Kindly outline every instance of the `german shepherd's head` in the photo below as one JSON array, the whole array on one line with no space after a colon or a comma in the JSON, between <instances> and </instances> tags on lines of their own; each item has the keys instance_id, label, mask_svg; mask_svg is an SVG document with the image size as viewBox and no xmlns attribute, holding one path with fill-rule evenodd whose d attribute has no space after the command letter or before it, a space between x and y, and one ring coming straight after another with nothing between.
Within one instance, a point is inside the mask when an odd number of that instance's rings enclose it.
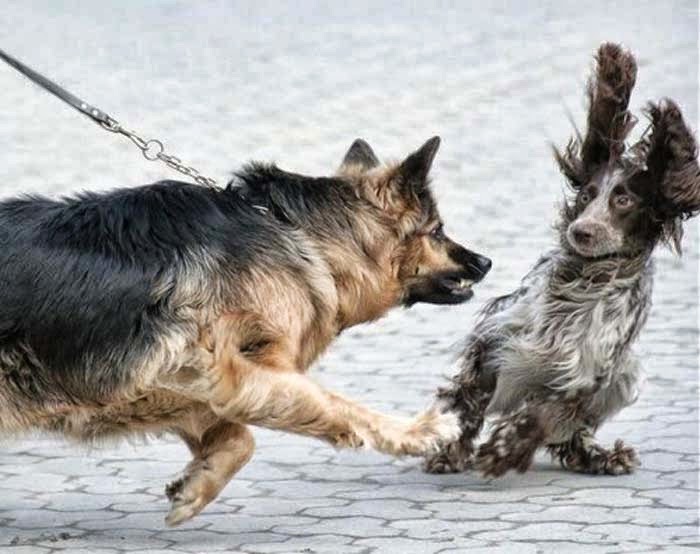
<instances>
[{"instance_id":1,"label":"german shepherd's head","mask_svg":"<svg viewBox=\"0 0 700 554\"><path fill-rule=\"evenodd\" d=\"M429 173L440 143L439 137L433 137L399 164L382 165L368 143L359 138L350 146L337 175L352 183L359 196L381 212L382 218L394 236L382 241L383 257L389 256L399 291L398 303L408 306L421 302L436 304L459 304L473 297L472 285L482 280L491 268L491 260L464 247L447 236L430 186Z\"/></svg>"}]
</instances>

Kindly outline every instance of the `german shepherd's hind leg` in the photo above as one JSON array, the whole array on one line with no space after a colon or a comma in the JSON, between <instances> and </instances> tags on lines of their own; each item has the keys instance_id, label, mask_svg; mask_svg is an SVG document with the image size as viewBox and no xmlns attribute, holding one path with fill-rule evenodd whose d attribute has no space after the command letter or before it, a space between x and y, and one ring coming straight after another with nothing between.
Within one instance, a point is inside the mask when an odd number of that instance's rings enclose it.
<instances>
[{"instance_id":1,"label":"german shepherd's hind leg","mask_svg":"<svg viewBox=\"0 0 700 554\"><path fill-rule=\"evenodd\" d=\"M166 494L171 502L171 508L166 518L166 523L170 526L176 526L193 517L215 498L231 479L251 458L254 448L254 439L248 428L242 424L221 420L205 430L199 437L184 431L180 432L181 436L193 454L193 459L186 467L181 477L166 486Z\"/></svg>"},{"instance_id":2,"label":"german shepherd's hind leg","mask_svg":"<svg viewBox=\"0 0 700 554\"><path fill-rule=\"evenodd\" d=\"M483 428L485 412L493 395L497 377L484 375L481 367L480 354L481 347L477 341L469 347L462 372L452 380L450 386L440 388L437 394L436 405L444 412L456 413L459 418L461 434L457 440L444 446L437 452L426 457L423 466L424 471L437 474L463 472L472 465L475 452L474 442Z\"/></svg>"},{"instance_id":3,"label":"german shepherd's hind leg","mask_svg":"<svg viewBox=\"0 0 700 554\"><path fill-rule=\"evenodd\" d=\"M583 428L576 431L568 442L549 445L548 449L553 458L558 459L562 467L571 471L590 474L596 474L619 475L632 473L640 464L636 451L632 448L624 445L622 440L616 440L612 449L605 448L596 443L592 430Z\"/></svg>"}]
</instances>

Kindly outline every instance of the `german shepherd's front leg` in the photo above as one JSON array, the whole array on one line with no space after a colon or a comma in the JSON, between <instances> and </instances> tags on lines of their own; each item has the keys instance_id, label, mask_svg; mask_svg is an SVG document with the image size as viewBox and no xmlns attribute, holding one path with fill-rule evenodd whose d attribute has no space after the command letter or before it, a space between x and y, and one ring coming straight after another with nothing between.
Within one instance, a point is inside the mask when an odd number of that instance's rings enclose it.
<instances>
[{"instance_id":1,"label":"german shepherd's front leg","mask_svg":"<svg viewBox=\"0 0 700 554\"><path fill-rule=\"evenodd\" d=\"M266 332L258 321L253 327L248 317L246 329L255 328L258 335L265 334L264 345L252 351L248 348L242 349L239 344L250 344L250 336L241 337L241 316L219 318L205 335L202 341L204 354L194 372L187 372L186 378L177 382L179 392L199 401L204 401L217 416L228 421L251 424L320 438L338 447L370 447L385 453L398 456L407 455L421 456L434 451L442 444L454 440L459 434L458 418L452 413L442 414L436 407L412 419L388 416L364 407L337 394L327 391L294 368L293 358L283 339L276 341L273 333Z\"/></svg>"},{"instance_id":2,"label":"german shepherd's front leg","mask_svg":"<svg viewBox=\"0 0 700 554\"><path fill-rule=\"evenodd\" d=\"M261 367L246 367L233 387L216 390L210 405L216 414L224 418L315 437L326 441L337 447L369 447L394 456L412 455L420 456L435 450L444 442L452 440L459 434L457 418L452 414L442 414L436 409L425 412L412 419L388 416L364 407L337 394L325 390L306 376L293 372L281 372Z\"/></svg>"},{"instance_id":3,"label":"german shepherd's front leg","mask_svg":"<svg viewBox=\"0 0 700 554\"><path fill-rule=\"evenodd\" d=\"M423 456L456 439L460 432L457 417L451 413L444 414L434 408L412 419L388 416L361 406L337 394L325 390L310 379L296 371L283 341L275 342L273 333L266 334L259 324L251 325L251 317L246 322L248 329L254 327L258 337L264 335L263 347L241 349L240 344L250 345L249 335L241 342L241 316L220 318L203 336L200 345L180 370L159 376L157 385L206 407L203 414L193 416L193 428L181 427L178 431L194 455L182 478L169 485L166 492L173 505L166 519L168 524L176 525L196 515L215 497L231 478L251 457L255 445L246 423L320 438L337 447L368 447L396 456L408 455Z\"/></svg>"}]
</instances>

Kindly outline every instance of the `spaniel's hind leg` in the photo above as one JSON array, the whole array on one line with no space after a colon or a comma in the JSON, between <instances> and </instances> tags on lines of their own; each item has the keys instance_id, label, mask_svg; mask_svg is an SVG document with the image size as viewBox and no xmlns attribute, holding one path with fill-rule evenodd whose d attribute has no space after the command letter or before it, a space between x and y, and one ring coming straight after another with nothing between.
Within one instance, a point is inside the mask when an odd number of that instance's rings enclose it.
<instances>
[{"instance_id":1,"label":"spaniel's hind leg","mask_svg":"<svg viewBox=\"0 0 700 554\"><path fill-rule=\"evenodd\" d=\"M481 344L475 341L470 347L464 361L464 368L460 374L454 378L450 386L439 389L436 403L442 411L456 413L459 418L461 433L458 439L446 445L436 453L425 458L423 469L429 473L451 473L464 471L472 464L475 451L474 442L483 428L485 412L493 395L496 383L495 375L484 373L481 362Z\"/></svg>"},{"instance_id":2,"label":"spaniel's hind leg","mask_svg":"<svg viewBox=\"0 0 700 554\"><path fill-rule=\"evenodd\" d=\"M187 465L181 477L166 486L166 494L171 502L171 508L166 518L166 523L171 526L176 526L196 515L220 493L230 480L251 458L254 448L253 436L245 425L223 420L219 420L200 434L192 431L181 431L180 435L186 443L193 455L193 460Z\"/></svg>"},{"instance_id":3,"label":"spaniel's hind leg","mask_svg":"<svg viewBox=\"0 0 700 554\"><path fill-rule=\"evenodd\" d=\"M549 445L548 449L554 458L559 460L563 468L580 473L618 475L632 473L640 464L637 454L633 448L624 445L622 440L615 441L613 448L608 449L601 446L596 442L592 431L586 428L582 428L574 432L569 442Z\"/></svg>"}]
</instances>

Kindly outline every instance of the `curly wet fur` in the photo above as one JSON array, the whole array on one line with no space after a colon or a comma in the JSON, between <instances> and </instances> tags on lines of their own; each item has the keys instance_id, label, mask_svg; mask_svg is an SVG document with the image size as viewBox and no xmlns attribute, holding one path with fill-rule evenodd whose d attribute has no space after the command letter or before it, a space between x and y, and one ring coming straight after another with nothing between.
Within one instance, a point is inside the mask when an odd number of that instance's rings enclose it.
<instances>
[{"instance_id":1,"label":"curly wet fur","mask_svg":"<svg viewBox=\"0 0 700 554\"><path fill-rule=\"evenodd\" d=\"M641 369L630 349L646 320L651 306L652 264L647 254L631 259L612 259L589 263L558 249L542 258L524 279L520 288L510 295L498 298L488 304L469 338L462 361L462 369L449 386L438 392L438 401L444 410L457 412L462 423L462 437L426 462L430 471L458 471L470 467L475 455L478 467L488 475L500 475L508 469L526 469L539 446L569 441L571 435L581 428L596 429L608 418L636 400L642 384ZM479 448L475 444L487 416L499 417L493 437Z\"/></svg>"},{"instance_id":2,"label":"curly wet fur","mask_svg":"<svg viewBox=\"0 0 700 554\"><path fill-rule=\"evenodd\" d=\"M679 241L681 220L700 211L700 179L695 141L677 106L669 100L650 105L651 131L625 155L625 139L634 120L627 108L637 69L633 56L615 44L603 44L596 55L598 69L588 88L590 102L586 135L554 155L575 196L565 199L558 226L560 246L540 259L523 280L519 289L488 303L469 338L461 360L461 372L436 394L441 409L459 414L462 430L461 438L426 460L425 469L432 472L461 471L474 465L487 476L499 476L511 469L526 471L537 449L544 446L568 469L581 472L618 474L631 472L639 461L634 451L619 440L611 450L595 444L594 433L607 419L636 400L643 382L642 370L631 350L650 312L652 287L652 252L658 243ZM496 419L491 437L478 447L475 443L488 415Z\"/></svg>"}]
</instances>

